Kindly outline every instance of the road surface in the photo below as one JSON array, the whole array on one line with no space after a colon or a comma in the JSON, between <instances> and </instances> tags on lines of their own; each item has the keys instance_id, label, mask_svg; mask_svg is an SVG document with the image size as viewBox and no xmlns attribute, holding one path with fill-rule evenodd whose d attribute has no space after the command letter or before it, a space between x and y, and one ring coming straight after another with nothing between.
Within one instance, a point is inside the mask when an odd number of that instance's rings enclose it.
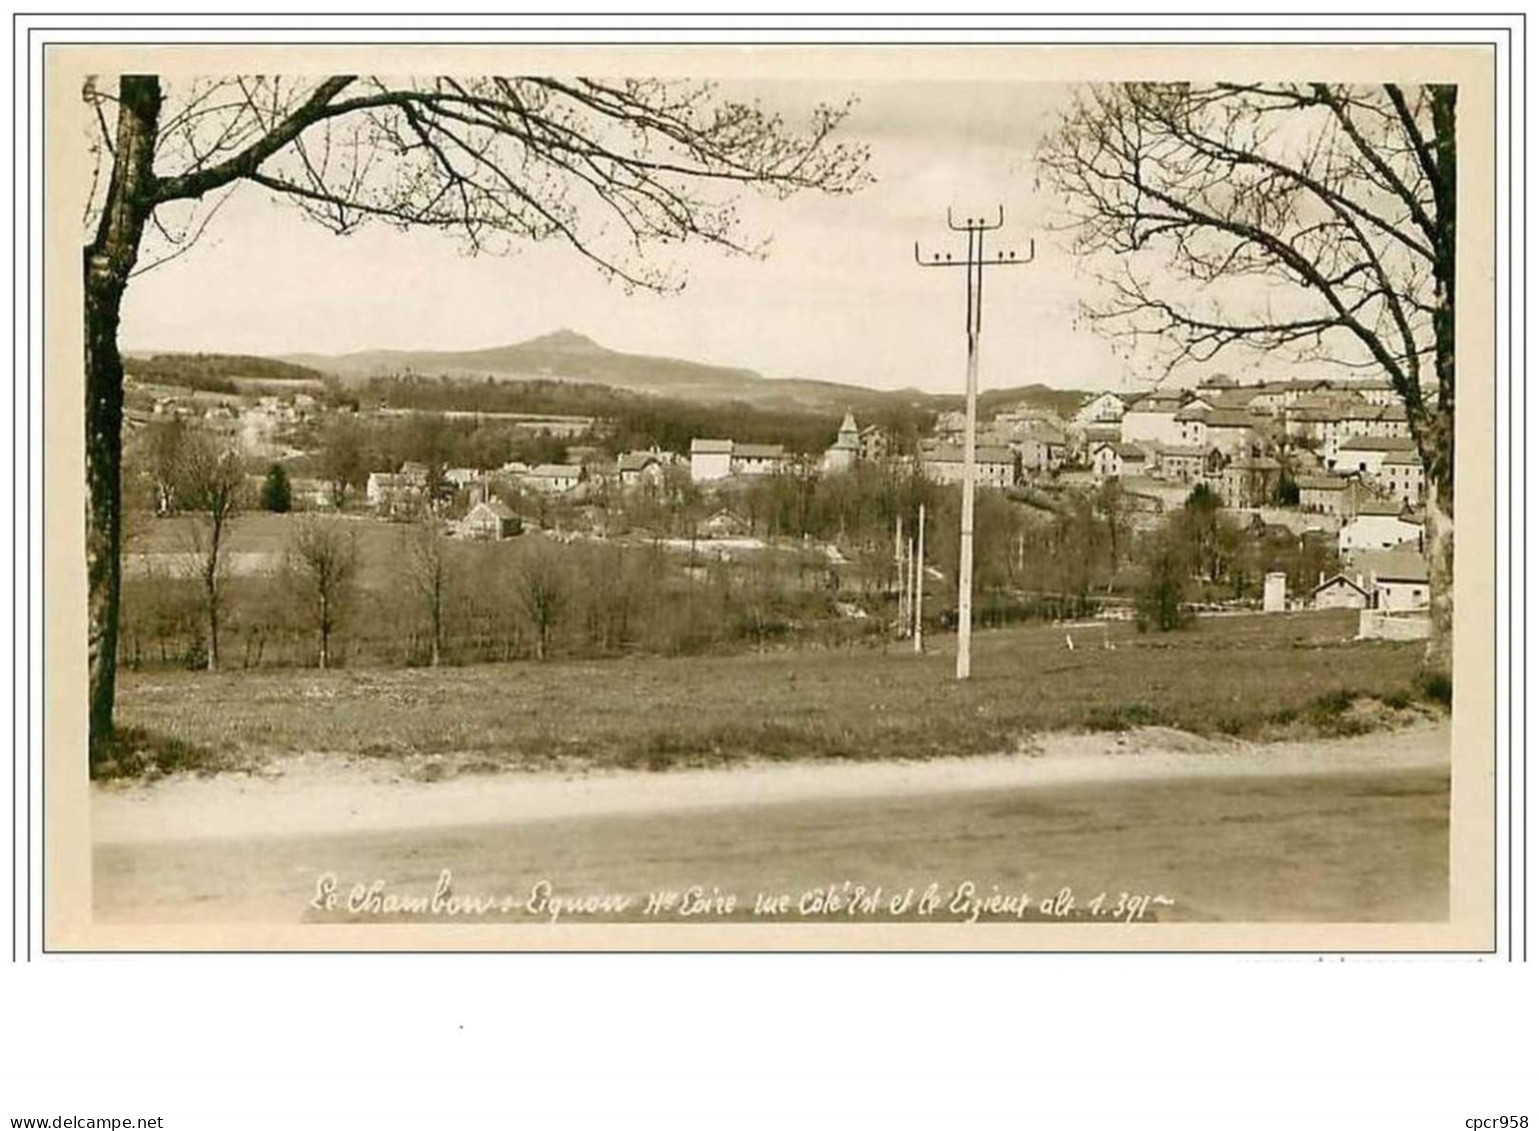
<instances>
[{"instance_id":1,"label":"road surface","mask_svg":"<svg viewBox=\"0 0 1539 1131\"><path fill-rule=\"evenodd\" d=\"M790 766L559 779L505 775L432 783L380 780L377 770L297 762L273 778L189 779L95 791L94 914L101 924L491 920L643 921L651 892L672 892L678 901L661 909L674 922L693 898L701 920L768 918L797 922L841 917L857 889L884 902L864 910L893 915L891 900L913 892L905 918L932 882L946 906L931 909L940 920L1040 918L1040 901L1071 888L1078 917L1105 891L1098 913L1109 917L1122 894L1151 897L1138 911L1145 921L1312 922L1439 921L1448 909L1449 732L1446 725L1305 745L1253 747L1169 735L1056 737L1030 755L897 765ZM969 883L978 900L998 894L993 909L950 900Z\"/></svg>"}]
</instances>

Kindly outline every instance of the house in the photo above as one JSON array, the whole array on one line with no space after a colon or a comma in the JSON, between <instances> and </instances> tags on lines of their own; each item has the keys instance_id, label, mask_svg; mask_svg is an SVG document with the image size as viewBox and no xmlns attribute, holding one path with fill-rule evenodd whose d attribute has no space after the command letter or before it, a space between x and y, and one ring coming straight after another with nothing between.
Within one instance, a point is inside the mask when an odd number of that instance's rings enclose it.
<instances>
[{"instance_id":1,"label":"house","mask_svg":"<svg viewBox=\"0 0 1539 1131\"><path fill-rule=\"evenodd\" d=\"M1347 499L1350 482L1344 478L1333 476L1311 476L1298 478L1297 483L1299 491L1299 507L1304 511L1327 514L1342 517L1347 513Z\"/></svg>"},{"instance_id":2,"label":"house","mask_svg":"<svg viewBox=\"0 0 1539 1131\"><path fill-rule=\"evenodd\" d=\"M1399 405L1400 400L1390 381L1382 379L1352 381L1347 387L1355 394L1370 404L1381 406Z\"/></svg>"},{"instance_id":3,"label":"house","mask_svg":"<svg viewBox=\"0 0 1539 1131\"><path fill-rule=\"evenodd\" d=\"M1424 608L1430 604L1430 587L1428 566L1421 554L1413 549L1397 548L1386 551L1371 551L1360 554L1354 561L1354 569L1361 578L1360 585L1368 591L1374 608L1387 611L1399 611Z\"/></svg>"},{"instance_id":4,"label":"house","mask_svg":"<svg viewBox=\"0 0 1539 1131\"><path fill-rule=\"evenodd\" d=\"M892 451L892 440L887 430L878 425L869 425L860 430L858 435L859 459L867 461L879 461L887 459Z\"/></svg>"},{"instance_id":5,"label":"house","mask_svg":"<svg viewBox=\"0 0 1539 1131\"><path fill-rule=\"evenodd\" d=\"M1151 443L1180 444L1183 440L1176 417L1183 405L1183 394L1175 390L1156 390L1145 394L1128 405L1121 421L1120 439L1125 443L1144 441Z\"/></svg>"},{"instance_id":6,"label":"house","mask_svg":"<svg viewBox=\"0 0 1539 1131\"><path fill-rule=\"evenodd\" d=\"M1339 441L1333 468L1340 474L1360 473L1369 478L1379 479L1384 461L1390 455L1414 454L1415 450L1413 441L1383 436L1353 436Z\"/></svg>"},{"instance_id":7,"label":"house","mask_svg":"<svg viewBox=\"0 0 1539 1131\"><path fill-rule=\"evenodd\" d=\"M690 462L691 479L696 483L727 478L732 472L733 441L729 439L714 439L696 438L691 441Z\"/></svg>"},{"instance_id":8,"label":"house","mask_svg":"<svg viewBox=\"0 0 1539 1131\"><path fill-rule=\"evenodd\" d=\"M1167 446L1161 445L1156 448L1155 453L1156 470L1161 478L1187 483L1201 478L1203 473L1205 452L1200 446L1191 445Z\"/></svg>"},{"instance_id":9,"label":"house","mask_svg":"<svg viewBox=\"0 0 1539 1131\"><path fill-rule=\"evenodd\" d=\"M1144 475L1152 462L1142 447L1129 443L1124 443L1117 446L1117 475L1121 477L1131 477Z\"/></svg>"},{"instance_id":10,"label":"house","mask_svg":"<svg viewBox=\"0 0 1539 1131\"><path fill-rule=\"evenodd\" d=\"M1233 508L1262 506L1275 498L1282 466L1270 457L1242 456L1231 461L1224 467L1219 482L1219 493L1225 505Z\"/></svg>"},{"instance_id":11,"label":"house","mask_svg":"<svg viewBox=\"0 0 1539 1131\"><path fill-rule=\"evenodd\" d=\"M365 497L368 505L383 515L392 517L414 512L424 503L426 495L426 476L407 475L404 470L400 473L376 472L370 474L366 483Z\"/></svg>"},{"instance_id":12,"label":"house","mask_svg":"<svg viewBox=\"0 0 1539 1131\"><path fill-rule=\"evenodd\" d=\"M1076 411L1073 420L1076 425L1086 427L1098 424L1116 423L1122 419L1126 409L1125 401L1116 394L1108 391L1093 395Z\"/></svg>"},{"instance_id":13,"label":"house","mask_svg":"<svg viewBox=\"0 0 1539 1131\"><path fill-rule=\"evenodd\" d=\"M847 409L834 442L824 453L820 466L822 471L829 473L837 473L846 472L853 469L861 454L860 430L851 412Z\"/></svg>"},{"instance_id":14,"label":"house","mask_svg":"<svg viewBox=\"0 0 1539 1131\"><path fill-rule=\"evenodd\" d=\"M1344 523L1338 535L1338 549L1344 555L1365 551L1386 550L1410 542L1420 544L1423 534L1422 523L1402 513L1402 506L1398 500L1392 502L1373 499L1358 499L1355 517Z\"/></svg>"},{"instance_id":15,"label":"house","mask_svg":"<svg viewBox=\"0 0 1539 1131\"><path fill-rule=\"evenodd\" d=\"M1206 448L1216 448L1230 455L1250 453L1258 453L1264 441L1257 427L1265 423L1263 418L1252 412L1229 409L1216 409L1208 413L1203 423L1205 435L1195 442Z\"/></svg>"},{"instance_id":16,"label":"house","mask_svg":"<svg viewBox=\"0 0 1539 1131\"><path fill-rule=\"evenodd\" d=\"M581 482L584 473L581 465L569 464L542 464L531 469L524 478L524 484L532 490L550 494L557 494L572 490Z\"/></svg>"},{"instance_id":17,"label":"house","mask_svg":"<svg viewBox=\"0 0 1539 1131\"><path fill-rule=\"evenodd\" d=\"M658 487L663 483L667 468L672 460L672 453L664 453L655 448L647 451L633 451L620 454L617 460L617 472L622 488L645 487Z\"/></svg>"},{"instance_id":18,"label":"house","mask_svg":"<svg viewBox=\"0 0 1539 1131\"><path fill-rule=\"evenodd\" d=\"M1120 476L1119 442L1112 440L1097 440L1089 449L1089 461L1096 478L1104 480Z\"/></svg>"},{"instance_id":19,"label":"house","mask_svg":"<svg viewBox=\"0 0 1539 1131\"><path fill-rule=\"evenodd\" d=\"M748 522L730 510L719 510L700 522L698 531L703 537L714 538L743 536L750 532Z\"/></svg>"},{"instance_id":20,"label":"house","mask_svg":"<svg viewBox=\"0 0 1539 1131\"><path fill-rule=\"evenodd\" d=\"M1003 489L1015 485L1017 478L1017 461L1015 453L1006 447L978 445L975 450L974 484ZM932 449L923 456L923 470L927 478L943 484L962 483L964 475L964 452L960 446L943 445Z\"/></svg>"},{"instance_id":21,"label":"house","mask_svg":"<svg viewBox=\"0 0 1539 1131\"><path fill-rule=\"evenodd\" d=\"M1199 403L1189 404L1177 412L1175 419L1179 437L1178 443L1170 446L1201 447L1205 446L1207 439L1207 419L1215 410L1208 402L1204 401Z\"/></svg>"},{"instance_id":22,"label":"house","mask_svg":"<svg viewBox=\"0 0 1539 1131\"><path fill-rule=\"evenodd\" d=\"M1032 422L1023 430L1009 441L1008 445L1020 458L1022 471L1045 472L1056 471L1066 460L1068 449L1067 437L1062 429L1048 422L1038 420Z\"/></svg>"},{"instance_id":23,"label":"house","mask_svg":"<svg viewBox=\"0 0 1539 1131\"><path fill-rule=\"evenodd\" d=\"M461 529L467 537L491 540L499 540L517 535L523 530L521 520L499 499L493 498L478 502L469 510L461 523Z\"/></svg>"},{"instance_id":24,"label":"house","mask_svg":"<svg viewBox=\"0 0 1539 1131\"><path fill-rule=\"evenodd\" d=\"M1425 473L1420 457L1414 450L1396 450L1387 454L1381 463L1377 480L1379 486L1408 507L1417 507L1421 505L1425 484Z\"/></svg>"},{"instance_id":25,"label":"house","mask_svg":"<svg viewBox=\"0 0 1539 1131\"><path fill-rule=\"evenodd\" d=\"M778 444L761 444L733 443L730 458L731 474L749 476L775 474L787 466L788 460L783 446Z\"/></svg>"},{"instance_id":26,"label":"house","mask_svg":"<svg viewBox=\"0 0 1539 1131\"><path fill-rule=\"evenodd\" d=\"M1313 609L1335 609L1339 608L1360 609L1368 607L1370 603L1370 594L1364 587L1345 575L1339 573L1329 578L1323 578L1312 592L1310 604Z\"/></svg>"},{"instance_id":27,"label":"house","mask_svg":"<svg viewBox=\"0 0 1539 1131\"><path fill-rule=\"evenodd\" d=\"M444 474L444 480L456 490L466 490L481 482L484 473L478 469L468 468L448 468Z\"/></svg>"}]
</instances>

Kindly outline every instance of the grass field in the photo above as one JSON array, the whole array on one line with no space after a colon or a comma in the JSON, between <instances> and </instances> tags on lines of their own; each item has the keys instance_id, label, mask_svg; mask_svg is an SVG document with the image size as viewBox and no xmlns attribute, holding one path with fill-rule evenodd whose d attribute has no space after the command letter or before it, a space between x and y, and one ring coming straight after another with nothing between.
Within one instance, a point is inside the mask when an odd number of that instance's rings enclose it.
<instances>
[{"instance_id":1,"label":"grass field","mask_svg":"<svg viewBox=\"0 0 1539 1131\"><path fill-rule=\"evenodd\" d=\"M1357 619L1351 611L1206 619L1180 633L1139 635L1128 625L1102 630L1077 630L1077 648L1067 649L1064 628L1036 627L976 634L972 680L960 686L952 680L954 638L936 638L928 655L916 657L906 648L785 652L767 655L509 664L459 668L130 673L120 675L119 722L142 736L140 757L165 769L249 766L273 755L314 751L401 759L425 776L506 769L712 765L744 760L925 758L1018 749L1036 732L1164 725L1199 733L1270 737L1359 733L1422 709L1415 701L1420 645L1351 641Z\"/></svg>"}]
</instances>

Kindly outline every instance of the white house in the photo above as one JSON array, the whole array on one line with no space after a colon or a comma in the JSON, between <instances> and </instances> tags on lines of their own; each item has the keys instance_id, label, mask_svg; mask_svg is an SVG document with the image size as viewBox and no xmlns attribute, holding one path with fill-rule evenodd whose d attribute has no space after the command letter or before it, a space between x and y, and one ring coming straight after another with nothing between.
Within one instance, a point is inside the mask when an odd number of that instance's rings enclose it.
<instances>
[{"instance_id":1,"label":"white house","mask_svg":"<svg viewBox=\"0 0 1539 1131\"><path fill-rule=\"evenodd\" d=\"M524 483L533 490L553 494L566 492L576 487L582 479L583 470L580 465L564 464L543 464L532 468L524 478Z\"/></svg>"},{"instance_id":2,"label":"white house","mask_svg":"<svg viewBox=\"0 0 1539 1131\"><path fill-rule=\"evenodd\" d=\"M672 461L672 454L653 449L646 451L636 451L621 453L616 462L617 470L622 487L659 486L664 480L666 469Z\"/></svg>"},{"instance_id":3,"label":"white house","mask_svg":"<svg viewBox=\"0 0 1539 1131\"><path fill-rule=\"evenodd\" d=\"M733 441L727 440L697 438L691 441L690 463L691 479L696 483L727 478L732 472Z\"/></svg>"},{"instance_id":4,"label":"white house","mask_svg":"<svg viewBox=\"0 0 1539 1131\"><path fill-rule=\"evenodd\" d=\"M975 451L974 484L1005 489L1016 483L1016 455L1009 448L979 445ZM942 484L962 483L964 476L964 453L961 447L948 445L936 448L923 457L923 466L926 477Z\"/></svg>"},{"instance_id":5,"label":"white house","mask_svg":"<svg viewBox=\"0 0 1539 1131\"><path fill-rule=\"evenodd\" d=\"M1422 524L1403 515L1399 501L1390 503L1373 500L1359 500L1356 516L1344 523L1338 536L1338 549L1343 555L1366 551L1386 550L1410 542L1420 542L1423 534Z\"/></svg>"},{"instance_id":6,"label":"white house","mask_svg":"<svg viewBox=\"0 0 1539 1131\"><path fill-rule=\"evenodd\" d=\"M1360 585L1370 593L1373 607L1388 611L1396 611L1424 608L1430 603L1430 587L1427 563L1421 554L1411 550L1397 549L1388 551L1366 552L1358 556L1353 565L1361 580Z\"/></svg>"},{"instance_id":7,"label":"white house","mask_svg":"<svg viewBox=\"0 0 1539 1131\"><path fill-rule=\"evenodd\" d=\"M479 501L467 513L461 524L461 528L467 537L480 539L499 540L516 535L521 532L521 520L499 499L493 499Z\"/></svg>"},{"instance_id":8,"label":"white house","mask_svg":"<svg viewBox=\"0 0 1539 1131\"><path fill-rule=\"evenodd\" d=\"M1370 599L1368 591L1354 580L1342 574L1337 574L1327 579L1323 579L1314 589L1311 596L1311 607L1317 609L1347 608L1352 609L1363 609L1369 605Z\"/></svg>"},{"instance_id":9,"label":"white house","mask_svg":"<svg viewBox=\"0 0 1539 1131\"><path fill-rule=\"evenodd\" d=\"M1383 464L1389 455L1400 455L1414 452L1413 441L1381 436L1355 436L1341 440L1338 446L1334 467L1337 472L1346 474L1357 473L1376 479L1380 477Z\"/></svg>"},{"instance_id":10,"label":"white house","mask_svg":"<svg viewBox=\"0 0 1539 1131\"><path fill-rule=\"evenodd\" d=\"M776 444L761 444L733 443L730 458L731 474L749 476L774 474L782 470L788 462L783 446Z\"/></svg>"},{"instance_id":11,"label":"white house","mask_svg":"<svg viewBox=\"0 0 1539 1131\"><path fill-rule=\"evenodd\" d=\"M1125 412L1126 406L1124 400L1113 392L1102 392L1091 397L1076 411L1073 420L1076 425L1086 427L1097 424L1115 423L1121 420Z\"/></svg>"},{"instance_id":12,"label":"white house","mask_svg":"<svg viewBox=\"0 0 1539 1131\"><path fill-rule=\"evenodd\" d=\"M1194 442L1206 448L1216 448L1228 455L1247 453L1260 444L1262 438L1256 427L1264 420L1254 413L1229 409L1217 409L1207 414L1204 423L1204 437Z\"/></svg>"},{"instance_id":13,"label":"white house","mask_svg":"<svg viewBox=\"0 0 1539 1131\"><path fill-rule=\"evenodd\" d=\"M1183 395L1175 390L1157 390L1146 394L1129 404L1121 420L1121 438L1124 443L1143 442L1176 445L1184 442L1176 417L1182 407Z\"/></svg>"}]
</instances>

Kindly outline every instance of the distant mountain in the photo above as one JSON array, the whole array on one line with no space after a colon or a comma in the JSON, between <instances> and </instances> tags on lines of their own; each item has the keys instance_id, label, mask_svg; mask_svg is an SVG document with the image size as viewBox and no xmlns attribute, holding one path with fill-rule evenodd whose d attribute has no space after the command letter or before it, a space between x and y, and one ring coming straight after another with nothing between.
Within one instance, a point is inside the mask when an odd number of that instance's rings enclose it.
<instances>
[{"instance_id":1,"label":"distant mountain","mask_svg":"<svg viewBox=\"0 0 1539 1131\"><path fill-rule=\"evenodd\" d=\"M767 408L791 408L839 411L901 400L926 399L923 394L893 394L835 382L768 378L751 370L611 350L574 331L565 329L517 344L470 351L373 350L334 356L307 354L286 356L282 360L330 373L347 382L360 382L373 377L406 374L504 380L559 380L600 384L620 389L709 403L736 401Z\"/></svg>"}]
</instances>

